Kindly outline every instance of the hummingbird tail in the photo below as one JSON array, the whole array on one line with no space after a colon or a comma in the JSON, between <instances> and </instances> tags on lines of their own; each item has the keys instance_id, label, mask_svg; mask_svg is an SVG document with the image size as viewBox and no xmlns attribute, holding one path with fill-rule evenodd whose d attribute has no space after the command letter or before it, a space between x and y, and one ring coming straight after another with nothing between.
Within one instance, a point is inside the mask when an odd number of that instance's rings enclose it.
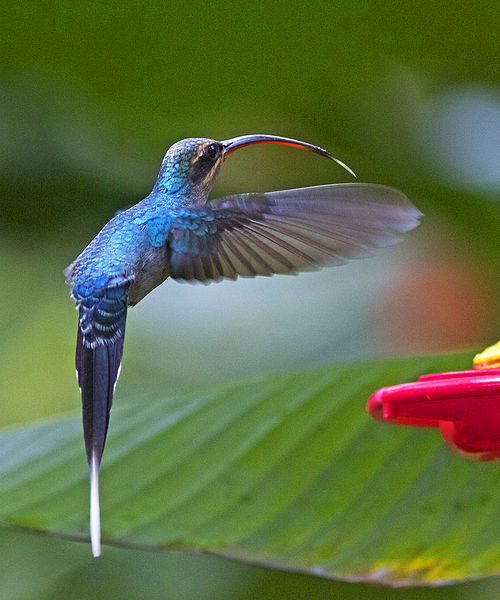
<instances>
[{"instance_id":1,"label":"hummingbird tail","mask_svg":"<svg viewBox=\"0 0 500 600\"><path fill-rule=\"evenodd\" d=\"M114 390L119 375L124 342L126 315L126 305L123 300L114 314L109 311L110 304L108 303L105 315L110 323L113 316L112 326L106 332L96 317L103 316L98 312L105 313L101 305L89 307L82 303L79 308L80 312L76 350L76 370L82 398L82 414L84 437L88 463L90 468L90 535L93 556L99 556L101 551L100 532L99 477L99 469L106 439ZM110 334L108 338L102 336L103 331Z\"/></svg>"},{"instance_id":2,"label":"hummingbird tail","mask_svg":"<svg viewBox=\"0 0 500 600\"><path fill-rule=\"evenodd\" d=\"M85 443L88 463L91 464L95 457L99 466L105 444L114 390L120 370L120 365L123 351L124 331L124 326L121 335L114 339L93 347L87 347L81 329L78 329L76 353L76 367L79 385L81 390L83 426Z\"/></svg>"}]
</instances>

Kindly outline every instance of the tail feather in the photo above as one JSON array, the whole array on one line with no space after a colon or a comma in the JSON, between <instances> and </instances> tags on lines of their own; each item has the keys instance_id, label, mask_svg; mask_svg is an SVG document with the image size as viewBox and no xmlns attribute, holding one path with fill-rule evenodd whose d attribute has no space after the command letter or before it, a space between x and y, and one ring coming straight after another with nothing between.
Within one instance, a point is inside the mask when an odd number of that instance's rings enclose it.
<instances>
[{"instance_id":1,"label":"tail feather","mask_svg":"<svg viewBox=\"0 0 500 600\"><path fill-rule=\"evenodd\" d=\"M124 328L119 337L102 345L98 345L92 348L85 345L84 337L80 328L77 335L76 360L76 368L78 375L78 382L81 390L83 425L87 459L90 465L93 454L97 457L98 464L100 462L104 448L108 427L114 389L119 372L123 350Z\"/></svg>"},{"instance_id":2,"label":"tail feather","mask_svg":"<svg viewBox=\"0 0 500 600\"><path fill-rule=\"evenodd\" d=\"M119 375L124 343L127 303L125 294L118 295L116 289L107 290L98 302L79 302L79 322L76 349L76 368L79 386L81 390L83 430L87 457L90 469L90 533L93 556L99 556L101 551L99 488L99 468L105 445L115 385Z\"/></svg>"},{"instance_id":3,"label":"tail feather","mask_svg":"<svg viewBox=\"0 0 500 600\"><path fill-rule=\"evenodd\" d=\"M92 553L95 558L101 555L101 535L100 512L99 489L99 463L96 454L93 454L90 463L90 508L89 525L91 544Z\"/></svg>"}]
</instances>

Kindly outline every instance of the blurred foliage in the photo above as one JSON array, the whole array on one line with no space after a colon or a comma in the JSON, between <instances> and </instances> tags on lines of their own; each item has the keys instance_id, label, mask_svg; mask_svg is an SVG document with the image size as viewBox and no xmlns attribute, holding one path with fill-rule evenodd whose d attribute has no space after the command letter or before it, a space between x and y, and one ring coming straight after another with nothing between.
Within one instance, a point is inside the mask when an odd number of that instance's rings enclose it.
<instances>
[{"instance_id":1,"label":"blurred foliage","mask_svg":"<svg viewBox=\"0 0 500 600\"><path fill-rule=\"evenodd\" d=\"M439 432L407 427L385 427L367 416L364 408L370 393L386 384L415 380L420 373L469 368L471 355L445 356L365 363L256 378L179 395L141 395L115 408L102 474L102 535L107 544L163 550L200 550L253 563L329 577L390 585L433 584L500 574L499 470L495 465L464 460L446 447ZM8 525L84 540L88 537L88 467L80 449L81 418L75 414L0 432L0 521Z\"/></svg>"},{"instance_id":2,"label":"blurred foliage","mask_svg":"<svg viewBox=\"0 0 500 600\"><path fill-rule=\"evenodd\" d=\"M368 598L372 600L461 600L469 598L496 599L498 595L493 579L438 588L390 589L379 586L361 586L357 584L333 581L295 573L286 573L243 564L205 555L170 552L162 553L106 547L106 559L95 560L89 554L87 545L38 535L0 530L0 548L4 557L0 564L0 575L3 598L11 600L76 600L99 597L108 600L142 600L146 597L151 600L205 600L210 597L219 600L253 600L257 599L290 600L337 598L345 600ZM27 573L29 567L29 576L19 577L20 572Z\"/></svg>"},{"instance_id":3,"label":"blurred foliage","mask_svg":"<svg viewBox=\"0 0 500 600\"><path fill-rule=\"evenodd\" d=\"M181 137L204 135L221 139L242 133L265 132L298 137L329 148L356 171L361 180L384 183L402 189L427 216L407 245L384 253L376 260L294 279L257 280L199 288L164 284L131 313L124 366L117 402L140 389L190 389L245 374L372 356L483 346L499 338L498 156L500 89L498 62L500 16L495 2L372 1L232 3L89 3L61 0L57 2L3 3L0 45L0 235L2 302L0 309L0 377L2 381L2 425L71 410L80 402L73 376L74 316L61 271L117 209L148 194L165 148ZM70 543L8 534L7 551L13 558L8 574L15 580L46 581L48 570L57 574L46 589L71 590L81 574L87 573L75 597L90 597L110 581L131 598L147 581L177 598L202 598L215 579L214 561L202 556L193 568L192 557L153 557L161 569L186 572L173 592L164 573L153 572L144 554L115 550L105 563L62 573L60 561L77 565L86 549ZM325 161L287 149L258 147L235 155L224 169L213 195L342 181L344 174ZM220 580L208 595L264 598L346 596L391 597L389 593L273 573L218 561ZM464 598L499 586L487 582L445 590L394 592L394 596ZM42 598L48 593L41 583L9 597Z\"/></svg>"}]
</instances>

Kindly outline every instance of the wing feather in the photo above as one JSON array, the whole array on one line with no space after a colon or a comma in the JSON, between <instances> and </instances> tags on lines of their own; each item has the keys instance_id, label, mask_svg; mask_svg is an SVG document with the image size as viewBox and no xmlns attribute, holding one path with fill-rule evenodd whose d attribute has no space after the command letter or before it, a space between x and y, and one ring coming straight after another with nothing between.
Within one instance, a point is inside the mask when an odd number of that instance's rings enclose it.
<instances>
[{"instance_id":1,"label":"wing feather","mask_svg":"<svg viewBox=\"0 0 500 600\"><path fill-rule=\"evenodd\" d=\"M170 275L175 279L205 281L216 281L226 278L268 276L276 273L289 274L344 263L348 259L371 256L374 248L392 245L401 241L401 234L416 227L422 215L401 192L386 186L356 183L319 186L267 193L245 194L220 198L203 206L186 209L176 218L172 219L167 239Z\"/></svg>"}]
</instances>

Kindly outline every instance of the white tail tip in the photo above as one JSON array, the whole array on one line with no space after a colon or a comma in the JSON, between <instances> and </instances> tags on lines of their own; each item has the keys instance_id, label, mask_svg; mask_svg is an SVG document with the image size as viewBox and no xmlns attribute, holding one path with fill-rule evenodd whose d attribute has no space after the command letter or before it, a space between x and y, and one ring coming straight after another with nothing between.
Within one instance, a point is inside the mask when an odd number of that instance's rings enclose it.
<instances>
[{"instance_id":1,"label":"white tail tip","mask_svg":"<svg viewBox=\"0 0 500 600\"><path fill-rule=\"evenodd\" d=\"M93 452L90 464L90 536L92 553L95 558L101 555L101 536L100 513L99 488L99 462L94 452Z\"/></svg>"}]
</instances>

